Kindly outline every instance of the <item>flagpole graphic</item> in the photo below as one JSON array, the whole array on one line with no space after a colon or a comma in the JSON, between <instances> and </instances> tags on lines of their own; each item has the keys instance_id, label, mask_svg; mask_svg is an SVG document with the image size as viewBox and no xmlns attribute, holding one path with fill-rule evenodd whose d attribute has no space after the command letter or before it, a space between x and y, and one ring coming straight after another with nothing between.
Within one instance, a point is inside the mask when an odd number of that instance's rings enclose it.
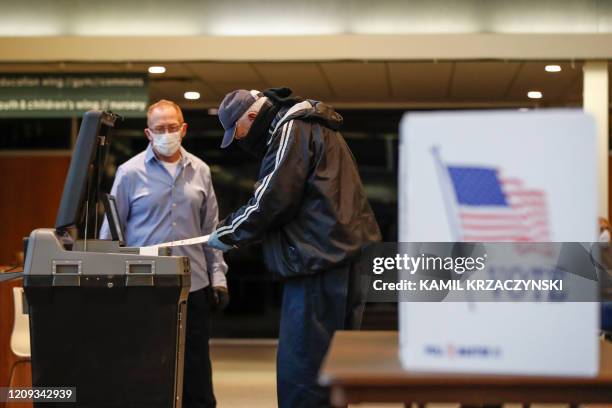
<instances>
[{"instance_id":1,"label":"flagpole graphic","mask_svg":"<svg viewBox=\"0 0 612 408\"><path fill-rule=\"evenodd\" d=\"M452 237L452 241L458 242L462 240L460 227L459 224L458 210L454 204L455 200L455 193L449 176L445 166L440 156L439 147L437 146L431 146L431 152L435 163L436 171L442 192L445 207Z\"/></svg>"}]
</instances>

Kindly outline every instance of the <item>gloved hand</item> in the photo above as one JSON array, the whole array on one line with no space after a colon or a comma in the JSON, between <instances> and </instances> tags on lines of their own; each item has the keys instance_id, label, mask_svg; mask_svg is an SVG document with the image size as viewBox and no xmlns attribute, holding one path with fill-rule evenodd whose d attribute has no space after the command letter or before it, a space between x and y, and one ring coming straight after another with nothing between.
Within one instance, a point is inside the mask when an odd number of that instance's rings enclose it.
<instances>
[{"instance_id":1,"label":"gloved hand","mask_svg":"<svg viewBox=\"0 0 612 408\"><path fill-rule=\"evenodd\" d=\"M215 231L210 234L207 244L206 242L207 247L208 246L222 251L225 252L233 248L231 245L226 244L219 240L217 233L217 231Z\"/></svg>"},{"instance_id":2,"label":"gloved hand","mask_svg":"<svg viewBox=\"0 0 612 408\"><path fill-rule=\"evenodd\" d=\"M212 311L221 311L225 309L229 303L230 298L229 297L229 293L227 288L222 286L214 286L212 289L212 298L211 307Z\"/></svg>"}]
</instances>

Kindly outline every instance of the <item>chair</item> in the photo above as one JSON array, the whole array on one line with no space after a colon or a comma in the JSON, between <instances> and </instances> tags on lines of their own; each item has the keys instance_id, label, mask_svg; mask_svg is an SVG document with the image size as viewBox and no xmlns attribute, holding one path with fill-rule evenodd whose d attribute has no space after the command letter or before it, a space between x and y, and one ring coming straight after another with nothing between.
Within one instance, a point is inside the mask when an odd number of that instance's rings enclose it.
<instances>
[{"instance_id":1,"label":"chair","mask_svg":"<svg viewBox=\"0 0 612 408\"><path fill-rule=\"evenodd\" d=\"M29 318L26 310L24 310L24 292L22 287L13 287L14 311L14 322L10 342L10 347L12 352L18 359L11 367L9 378L9 385L13 383L13 378L15 369L18 364L30 361L31 357L29 325Z\"/></svg>"}]
</instances>

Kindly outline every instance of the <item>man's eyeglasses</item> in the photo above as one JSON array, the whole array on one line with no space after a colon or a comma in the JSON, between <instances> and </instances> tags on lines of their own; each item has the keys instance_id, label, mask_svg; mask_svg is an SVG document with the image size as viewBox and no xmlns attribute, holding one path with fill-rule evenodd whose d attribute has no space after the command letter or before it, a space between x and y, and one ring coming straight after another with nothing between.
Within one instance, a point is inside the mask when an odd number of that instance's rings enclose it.
<instances>
[{"instance_id":1,"label":"man's eyeglasses","mask_svg":"<svg viewBox=\"0 0 612 408\"><path fill-rule=\"evenodd\" d=\"M168 132L169 133L173 133L178 131L182 128L183 124L182 123L180 124L174 124L166 126L158 126L150 129L153 133L160 134Z\"/></svg>"}]
</instances>

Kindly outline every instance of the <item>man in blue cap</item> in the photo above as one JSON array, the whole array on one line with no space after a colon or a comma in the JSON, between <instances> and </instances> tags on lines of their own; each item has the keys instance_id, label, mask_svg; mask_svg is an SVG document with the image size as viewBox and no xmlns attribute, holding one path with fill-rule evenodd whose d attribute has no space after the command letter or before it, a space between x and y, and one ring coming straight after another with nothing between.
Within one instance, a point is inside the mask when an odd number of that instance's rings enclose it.
<instances>
[{"instance_id":1,"label":"man in blue cap","mask_svg":"<svg viewBox=\"0 0 612 408\"><path fill-rule=\"evenodd\" d=\"M262 240L264 260L268 270L285 278L277 357L277 389L278 403L281 408L329 406L329 391L317 384L318 371L335 330L359 328L366 297L357 283L357 264L363 247L381 238L378 226L365 194L354 158L339 131L343 119L331 106L316 101L293 97L287 88L277 88L262 92L254 90L236 90L226 95L219 108L219 118L225 130L221 147L225 148L235 141L240 147L262 160L257 186L250 200L226 218L211 235L208 245L224 251Z\"/></svg>"}]
</instances>

